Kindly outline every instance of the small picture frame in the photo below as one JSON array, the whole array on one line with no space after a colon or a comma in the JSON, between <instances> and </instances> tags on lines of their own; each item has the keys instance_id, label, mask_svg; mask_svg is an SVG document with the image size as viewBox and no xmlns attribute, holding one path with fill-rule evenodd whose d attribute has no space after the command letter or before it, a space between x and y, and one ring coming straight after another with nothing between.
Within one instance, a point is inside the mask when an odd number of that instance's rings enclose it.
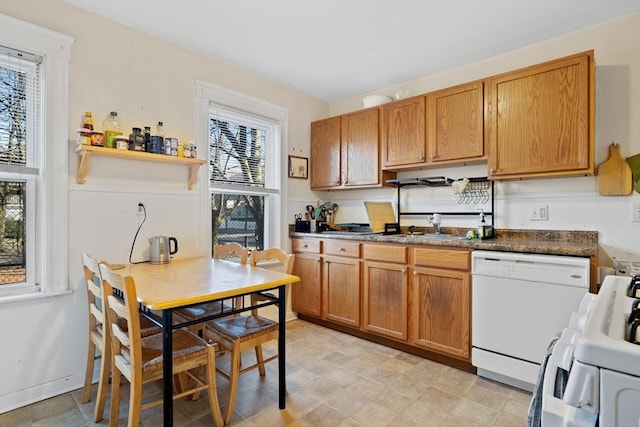
<instances>
[{"instance_id":1,"label":"small picture frame","mask_svg":"<svg viewBox=\"0 0 640 427\"><path fill-rule=\"evenodd\" d=\"M289 161L289 178L308 179L308 158L289 155L288 159Z\"/></svg>"}]
</instances>

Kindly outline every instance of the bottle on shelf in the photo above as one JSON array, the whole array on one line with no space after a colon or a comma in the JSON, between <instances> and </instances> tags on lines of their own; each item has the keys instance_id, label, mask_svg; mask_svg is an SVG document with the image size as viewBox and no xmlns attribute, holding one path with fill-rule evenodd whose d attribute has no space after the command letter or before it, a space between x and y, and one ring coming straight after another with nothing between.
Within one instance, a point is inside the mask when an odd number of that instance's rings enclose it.
<instances>
[{"instance_id":1,"label":"bottle on shelf","mask_svg":"<svg viewBox=\"0 0 640 427\"><path fill-rule=\"evenodd\" d=\"M81 128L90 130L89 131L89 132L94 130L94 126L93 122L92 113L87 111L84 116L83 121Z\"/></svg>"},{"instance_id":2,"label":"bottle on shelf","mask_svg":"<svg viewBox=\"0 0 640 427\"><path fill-rule=\"evenodd\" d=\"M156 134L159 139L158 150L158 154L162 154L171 155L171 147L170 143L166 145L165 134L163 128L163 121L158 121L156 128Z\"/></svg>"},{"instance_id":3,"label":"bottle on shelf","mask_svg":"<svg viewBox=\"0 0 640 427\"><path fill-rule=\"evenodd\" d=\"M145 126L144 129L144 151L146 152L155 152L153 151L152 151L151 134L151 129L149 126Z\"/></svg>"},{"instance_id":4,"label":"bottle on shelf","mask_svg":"<svg viewBox=\"0 0 640 427\"><path fill-rule=\"evenodd\" d=\"M116 148L115 139L116 136L122 135L122 128L121 123L116 112L112 110L104 120L102 124L102 128L104 135L104 146L108 148Z\"/></svg>"},{"instance_id":5,"label":"bottle on shelf","mask_svg":"<svg viewBox=\"0 0 640 427\"><path fill-rule=\"evenodd\" d=\"M164 137L163 124L162 122L158 122L155 133L151 137L151 147L150 152L157 154L164 154Z\"/></svg>"},{"instance_id":6,"label":"bottle on shelf","mask_svg":"<svg viewBox=\"0 0 640 427\"><path fill-rule=\"evenodd\" d=\"M132 132L129 136L129 150L136 151L144 151L144 135L139 127L133 127Z\"/></svg>"}]
</instances>

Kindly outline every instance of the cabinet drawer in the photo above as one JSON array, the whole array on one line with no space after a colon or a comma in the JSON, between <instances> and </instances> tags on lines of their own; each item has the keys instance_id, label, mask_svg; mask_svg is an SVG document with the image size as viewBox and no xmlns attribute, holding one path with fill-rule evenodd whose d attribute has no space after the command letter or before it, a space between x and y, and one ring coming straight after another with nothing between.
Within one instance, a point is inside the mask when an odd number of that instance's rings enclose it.
<instances>
[{"instance_id":1,"label":"cabinet drawer","mask_svg":"<svg viewBox=\"0 0 640 427\"><path fill-rule=\"evenodd\" d=\"M297 238L292 240L292 248L293 252L320 253L320 240L316 239L299 239Z\"/></svg>"},{"instance_id":2,"label":"cabinet drawer","mask_svg":"<svg viewBox=\"0 0 640 427\"><path fill-rule=\"evenodd\" d=\"M431 267L469 271L470 269L470 252L465 250L444 249L436 248L414 248L414 265Z\"/></svg>"},{"instance_id":3,"label":"cabinet drawer","mask_svg":"<svg viewBox=\"0 0 640 427\"><path fill-rule=\"evenodd\" d=\"M344 241L336 240L324 240L324 253L328 255L333 255L351 257L358 258L360 255L360 244L355 242Z\"/></svg>"},{"instance_id":4,"label":"cabinet drawer","mask_svg":"<svg viewBox=\"0 0 640 427\"><path fill-rule=\"evenodd\" d=\"M381 245L377 245L365 244L363 247L363 258L369 260L373 260L397 263L407 263L407 252L406 247L401 246Z\"/></svg>"}]
</instances>

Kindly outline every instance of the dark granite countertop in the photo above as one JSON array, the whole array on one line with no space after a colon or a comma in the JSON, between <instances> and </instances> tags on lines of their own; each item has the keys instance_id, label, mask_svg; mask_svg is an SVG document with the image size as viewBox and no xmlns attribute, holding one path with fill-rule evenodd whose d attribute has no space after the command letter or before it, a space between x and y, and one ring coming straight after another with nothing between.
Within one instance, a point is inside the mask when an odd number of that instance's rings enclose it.
<instances>
[{"instance_id":1,"label":"dark granite countertop","mask_svg":"<svg viewBox=\"0 0 640 427\"><path fill-rule=\"evenodd\" d=\"M560 255L587 257L597 257L598 240L597 231L528 230L497 229L494 237L489 239L465 239L466 229L443 228L442 233L450 235L438 237L429 234L412 236L407 234L388 235L339 232L304 233L291 231L290 237L318 238L327 239L353 240L364 242L386 242L413 245L421 245L451 247L484 250Z\"/></svg>"}]
</instances>

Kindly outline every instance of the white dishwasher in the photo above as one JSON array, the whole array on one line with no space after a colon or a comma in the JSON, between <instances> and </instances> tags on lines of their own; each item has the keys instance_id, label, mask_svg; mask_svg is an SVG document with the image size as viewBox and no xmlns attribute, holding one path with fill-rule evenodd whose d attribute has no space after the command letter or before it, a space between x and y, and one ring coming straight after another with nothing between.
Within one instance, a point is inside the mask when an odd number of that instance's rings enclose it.
<instances>
[{"instance_id":1,"label":"white dishwasher","mask_svg":"<svg viewBox=\"0 0 640 427\"><path fill-rule=\"evenodd\" d=\"M477 369L478 375L531 391L536 383L541 361L551 338L560 333L568 323L571 315L589 289L589 258L490 251L472 251L472 363Z\"/></svg>"}]
</instances>

